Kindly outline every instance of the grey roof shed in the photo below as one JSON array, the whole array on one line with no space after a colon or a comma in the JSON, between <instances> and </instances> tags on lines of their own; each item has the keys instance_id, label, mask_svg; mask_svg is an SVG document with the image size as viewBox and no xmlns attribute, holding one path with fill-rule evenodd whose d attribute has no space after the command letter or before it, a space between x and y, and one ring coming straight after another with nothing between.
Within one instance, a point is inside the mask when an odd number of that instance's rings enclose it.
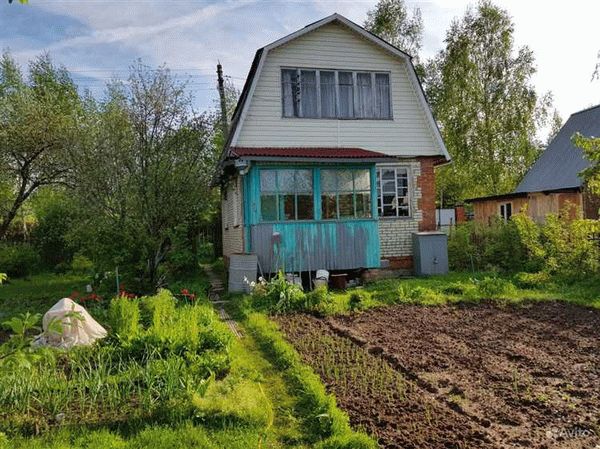
<instances>
[{"instance_id":1,"label":"grey roof shed","mask_svg":"<svg viewBox=\"0 0 600 449\"><path fill-rule=\"evenodd\" d=\"M530 169L516 189L514 193L539 192L575 188L581 188L582 182L579 173L591 164L585 157L581 149L573 145L571 138L577 132L587 136L600 136L600 105L598 105L572 114L546 149Z\"/></svg>"}]
</instances>

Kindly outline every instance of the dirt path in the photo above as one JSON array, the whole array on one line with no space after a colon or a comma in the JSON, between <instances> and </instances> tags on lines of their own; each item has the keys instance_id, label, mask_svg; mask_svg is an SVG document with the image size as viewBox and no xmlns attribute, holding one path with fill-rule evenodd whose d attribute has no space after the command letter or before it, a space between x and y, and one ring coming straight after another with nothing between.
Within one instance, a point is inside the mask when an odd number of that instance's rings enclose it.
<instances>
[{"instance_id":1,"label":"dirt path","mask_svg":"<svg viewBox=\"0 0 600 449\"><path fill-rule=\"evenodd\" d=\"M541 303L520 308L500 308L490 305L463 307L438 307L398 306L372 310L361 314L320 320L305 315L281 319L283 329L305 358L322 376L354 421L378 436L385 447L419 447L428 448L451 447L476 447L595 448L600 440L600 312L561 303ZM404 398L391 398L385 393L390 387L382 387L382 392L361 392L360 388L343 390L340 376L330 376L326 364L339 364L339 356L323 364L328 345L314 345L312 341L322 341L323 335L333 339L331 351L336 352L335 346L344 347L350 343L373 358L384 361L404 378L406 393ZM377 375L367 368L362 377ZM386 425L378 425L384 416ZM360 383L360 376L353 381Z\"/></svg>"}]
</instances>

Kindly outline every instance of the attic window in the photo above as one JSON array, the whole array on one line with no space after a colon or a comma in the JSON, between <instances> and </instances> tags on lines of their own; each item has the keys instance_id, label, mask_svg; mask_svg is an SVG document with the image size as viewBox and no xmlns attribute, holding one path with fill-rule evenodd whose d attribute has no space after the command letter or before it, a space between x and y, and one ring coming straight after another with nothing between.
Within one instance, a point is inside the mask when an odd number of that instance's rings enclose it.
<instances>
[{"instance_id":1,"label":"attic window","mask_svg":"<svg viewBox=\"0 0 600 449\"><path fill-rule=\"evenodd\" d=\"M286 69L281 71L283 117L316 118L359 119L391 119L392 115L389 73L383 73L362 71L358 72L310 69Z\"/></svg>"}]
</instances>

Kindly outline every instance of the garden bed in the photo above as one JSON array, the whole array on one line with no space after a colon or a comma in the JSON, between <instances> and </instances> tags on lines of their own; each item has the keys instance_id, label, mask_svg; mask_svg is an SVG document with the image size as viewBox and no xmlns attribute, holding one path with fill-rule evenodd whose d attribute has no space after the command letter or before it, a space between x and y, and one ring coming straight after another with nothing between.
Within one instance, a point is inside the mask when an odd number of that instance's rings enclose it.
<instances>
[{"instance_id":1,"label":"garden bed","mask_svg":"<svg viewBox=\"0 0 600 449\"><path fill-rule=\"evenodd\" d=\"M587 448L599 443L600 389L600 311L562 303L544 302L518 307L500 307L487 303L481 305L428 307L416 306L396 306L374 309L363 313L320 320L306 314L279 318L282 329L308 363L316 370L350 416L352 424L364 427L387 448L490 447Z\"/></svg>"}]
</instances>

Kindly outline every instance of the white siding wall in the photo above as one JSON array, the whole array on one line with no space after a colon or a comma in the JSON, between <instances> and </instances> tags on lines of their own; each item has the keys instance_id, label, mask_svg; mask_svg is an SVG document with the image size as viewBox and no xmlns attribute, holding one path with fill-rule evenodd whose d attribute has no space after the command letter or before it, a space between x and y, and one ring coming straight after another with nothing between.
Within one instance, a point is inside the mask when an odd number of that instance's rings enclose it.
<instances>
[{"instance_id":1,"label":"white siding wall","mask_svg":"<svg viewBox=\"0 0 600 449\"><path fill-rule=\"evenodd\" d=\"M243 222L242 203L241 180L239 176L228 183L224 190L222 197L222 219L223 251L223 256L229 256L236 253L241 253L244 251L243 236Z\"/></svg>"},{"instance_id":2,"label":"white siding wall","mask_svg":"<svg viewBox=\"0 0 600 449\"><path fill-rule=\"evenodd\" d=\"M414 87L409 78L406 63L342 25L335 23L330 23L269 52L250 103L248 112L235 145L252 147L269 146L277 147L298 146L358 147L398 156L421 156L442 154ZM280 72L282 67L299 67L331 69L390 71L391 77L393 120L353 120L282 118Z\"/></svg>"}]
</instances>

